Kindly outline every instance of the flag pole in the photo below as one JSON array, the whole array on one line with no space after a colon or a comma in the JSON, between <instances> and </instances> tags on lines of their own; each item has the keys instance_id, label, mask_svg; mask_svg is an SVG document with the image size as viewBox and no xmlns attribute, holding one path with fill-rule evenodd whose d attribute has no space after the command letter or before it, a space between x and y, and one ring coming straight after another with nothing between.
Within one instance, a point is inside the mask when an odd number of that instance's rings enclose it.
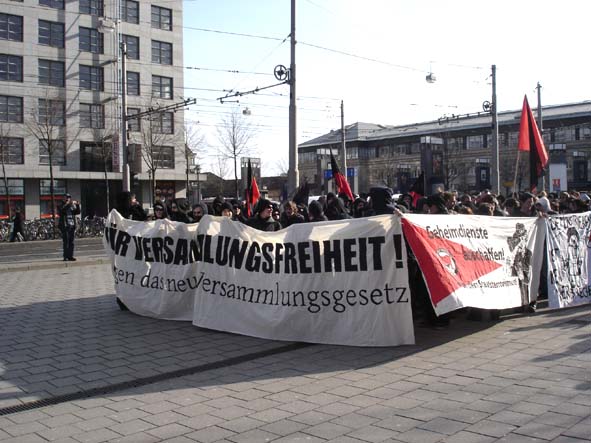
<instances>
[{"instance_id":1,"label":"flag pole","mask_svg":"<svg viewBox=\"0 0 591 443\"><path fill-rule=\"evenodd\" d=\"M520 152L522 152L518 149L515 167L515 171L513 185L513 193L515 193L516 192L517 182L518 171L520 159Z\"/></svg>"}]
</instances>

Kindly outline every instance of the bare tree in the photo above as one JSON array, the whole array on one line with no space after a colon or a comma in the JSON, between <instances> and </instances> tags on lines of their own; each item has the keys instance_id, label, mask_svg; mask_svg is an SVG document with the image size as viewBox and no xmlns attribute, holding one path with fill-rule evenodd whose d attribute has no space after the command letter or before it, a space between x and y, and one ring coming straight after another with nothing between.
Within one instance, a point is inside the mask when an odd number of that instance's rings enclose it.
<instances>
[{"instance_id":1,"label":"bare tree","mask_svg":"<svg viewBox=\"0 0 591 443\"><path fill-rule=\"evenodd\" d=\"M39 140L40 157L47 157L47 164L49 165L50 181L51 215L53 223L54 233L56 228L55 219L56 208L54 186L54 165L65 164L67 148L65 137L65 102L58 99L52 99L47 97L38 101L38 106L31 109L31 118L25 120L25 126L30 133Z\"/></svg>"},{"instance_id":2,"label":"bare tree","mask_svg":"<svg viewBox=\"0 0 591 443\"><path fill-rule=\"evenodd\" d=\"M215 161L212 165L212 168L217 176L220 178L219 183L219 194L222 195L224 194L224 181L227 176L229 172L229 168L227 159L223 156L217 156Z\"/></svg>"},{"instance_id":3,"label":"bare tree","mask_svg":"<svg viewBox=\"0 0 591 443\"><path fill-rule=\"evenodd\" d=\"M289 168L287 161L284 157L283 157L276 161L276 168L279 172L280 177L287 177Z\"/></svg>"},{"instance_id":4,"label":"bare tree","mask_svg":"<svg viewBox=\"0 0 591 443\"><path fill-rule=\"evenodd\" d=\"M382 184L390 188L395 189L398 187L398 177L399 175L398 170L402 157L399 150L388 150L386 157L380 157L380 162L375 168L375 178Z\"/></svg>"},{"instance_id":5,"label":"bare tree","mask_svg":"<svg viewBox=\"0 0 591 443\"><path fill-rule=\"evenodd\" d=\"M186 164L186 187L188 194L192 194L192 190L190 186L190 179L191 165L194 164L198 174L200 158L202 158L206 144L206 138L195 124L190 124L185 122L183 129L184 147L184 156Z\"/></svg>"},{"instance_id":6,"label":"bare tree","mask_svg":"<svg viewBox=\"0 0 591 443\"><path fill-rule=\"evenodd\" d=\"M148 169L150 180L150 204L153 205L153 199L156 193L156 176L159 169L166 167L168 163L172 162L172 167L174 167L174 157L175 145L172 141L169 146L166 146L167 139L166 134L170 134L173 129L169 130L163 121L163 113L154 113L142 119L140 127L140 148L139 148L141 159Z\"/></svg>"},{"instance_id":7,"label":"bare tree","mask_svg":"<svg viewBox=\"0 0 591 443\"><path fill-rule=\"evenodd\" d=\"M458 144L450 144L447 139L444 139L444 144L442 150L442 166L443 178L445 189L451 189L458 178L463 177L468 173L469 168L466 163L459 161L462 158L463 150Z\"/></svg>"},{"instance_id":8,"label":"bare tree","mask_svg":"<svg viewBox=\"0 0 591 443\"><path fill-rule=\"evenodd\" d=\"M11 126L0 122L0 159L2 166L3 181L5 193L7 199L8 217L9 221L12 218L10 202L10 197L8 185L8 180L5 167L6 159L8 158L10 145L9 136L11 130Z\"/></svg>"},{"instance_id":9,"label":"bare tree","mask_svg":"<svg viewBox=\"0 0 591 443\"><path fill-rule=\"evenodd\" d=\"M241 113L233 111L228 118L222 119L221 123L217 128L217 133L218 139L221 144L219 151L219 155L227 159L233 160L234 166L235 196L239 197L238 166L238 157L247 156L252 152L251 141L254 136L254 131L252 127Z\"/></svg>"}]
</instances>

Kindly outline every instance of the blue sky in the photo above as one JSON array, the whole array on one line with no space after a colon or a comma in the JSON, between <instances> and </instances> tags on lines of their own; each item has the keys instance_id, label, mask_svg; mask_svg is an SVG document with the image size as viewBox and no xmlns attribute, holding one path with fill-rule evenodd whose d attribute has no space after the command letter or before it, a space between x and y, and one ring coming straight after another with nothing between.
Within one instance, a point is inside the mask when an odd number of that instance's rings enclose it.
<instances>
[{"instance_id":1,"label":"blue sky","mask_svg":"<svg viewBox=\"0 0 591 443\"><path fill-rule=\"evenodd\" d=\"M583 0L552 1L548 0L492 1L470 0L298 0L296 9L298 124L298 144L340 127L340 99L344 100L346 126L357 121L394 125L433 120L446 115L478 112L491 95L490 66L497 65L498 107L500 111L520 109L524 93L534 106L536 102L535 87L538 80L542 85L543 105L589 100L589 93L588 18L591 14L591 2ZM201 69L185 69L185 96L198 99L185 119L197 126L207 140L203 168L211 170L219 143L215 129L230 112L248 108L251 112L247 120L255 133L252 145L254 156L262 157L262 175L275 175L287 164L289 87L284 85L239 98L239 102L219 103L216 99L225 95L224 90L243 91L274 84L273 69L278 64L289 65L290 0L184 0L184 66ZM431 85L424 80L430 70L437 76L437 82ZM227 33L245 34L268 38L257 38Z\"/></svg>"}]
</instances>

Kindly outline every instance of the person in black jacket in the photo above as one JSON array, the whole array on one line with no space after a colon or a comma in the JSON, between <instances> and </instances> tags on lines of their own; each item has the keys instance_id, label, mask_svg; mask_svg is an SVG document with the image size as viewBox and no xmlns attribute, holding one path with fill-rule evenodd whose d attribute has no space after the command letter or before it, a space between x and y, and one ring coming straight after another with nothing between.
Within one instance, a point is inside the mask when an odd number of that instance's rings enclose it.
<instances>
[{"instance_id":1,"label":"person in black jacket","mask_svg":"<svg viewBox=\"0 0 591 443\"><path fill-rule=\"evenodd\" d=\"M260 199L256 206L256 211L254 216L247 220L247 225L251 227L262 231L271 232L277 231L281 229L281 224L272 217L273 205L270 200L264 199Z\"/></svg>"},{"instance_id":2,"label":"person in black jacket","mask_svg":"<svg viewBox=\"0 0 591 443\"><path fill-rule=\"evenodd\" d=\"M20 208L16 208L15 213L12 219L13 225L12 231L10 237L10 242L20 241L24 241L23 218L21 213Z\"/></svg>"},{"instance_id":3,"label":"person in black jacket","mask_svg":"<svg viewBox=\"0 0 591 443\"><path fill-rule=\"evenodd\" d=\"M73 256L74 250L74 242L76 223L76 215L80 214L80 206L78 202L72 199L70 194L65 194L59 213L60 217L58 226L62 234L63 248L63 261L77 261Z\"/></svg>"}]
</instances>

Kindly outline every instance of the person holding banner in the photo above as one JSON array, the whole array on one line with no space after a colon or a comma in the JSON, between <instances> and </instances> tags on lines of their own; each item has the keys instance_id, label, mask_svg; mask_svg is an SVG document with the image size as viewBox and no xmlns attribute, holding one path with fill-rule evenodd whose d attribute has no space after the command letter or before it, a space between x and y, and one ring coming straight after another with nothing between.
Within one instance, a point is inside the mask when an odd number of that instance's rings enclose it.
<instances>
[{"instance_id":1,"label":"person holding banner","mask_svg":"<svg viewBox=\"0 0 591 443\"><path fill-rule=\"evenodd\" d=\"M278 231L282 229L281 224L272 217L273 205L271 201L261 198L256 206L255 215L247 220L247 225L253 228L261 231L270 232Z\"/></svg>"}]
</instances>

